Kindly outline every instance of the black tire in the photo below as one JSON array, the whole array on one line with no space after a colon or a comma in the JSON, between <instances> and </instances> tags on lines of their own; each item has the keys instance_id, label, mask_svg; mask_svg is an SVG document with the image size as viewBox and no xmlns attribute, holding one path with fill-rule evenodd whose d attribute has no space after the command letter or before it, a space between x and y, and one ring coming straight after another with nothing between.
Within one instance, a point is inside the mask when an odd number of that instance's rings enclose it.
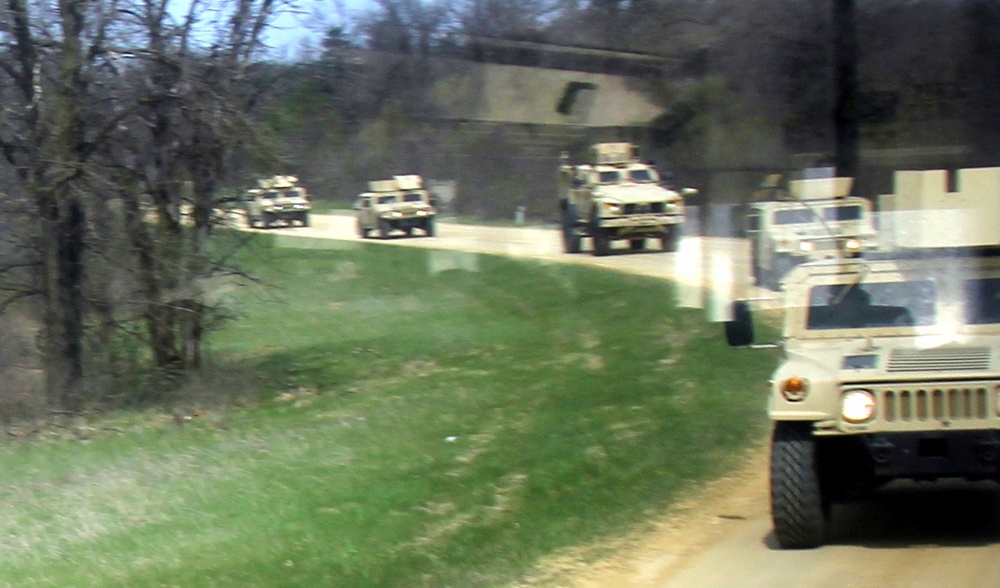
<instances>
[{"instance_id":1,"label":"black tire","mask_svg":"<svg viewBox=\"0 0 1000 588\"><path fill-rule=\"evenodd\" d=\"M680 231L678 226L674 225L667 227L665 233L660 237L662 250L666 252L675 252L679 249Z\"/></svg>"},{"instance_id":2,"label":"black tire","mask_svg":"<svg viewBox=\"0 0 1000 588\"><path fill-rule=\"evenodd\" d=\"M593 246L592 254L595 256L605 256L609 254L611 249L611 240L609 234L599 226L599 222L597 216L592 214L590 222L590 233L592 238Z\"/></svg>"},{"instance_id":3,"label":"black tire","mask_svg":"<svg viewBox=\"0 0 1000 588\"><path fill-rule=\"evenodd\" d=\"M262 215L262 222L263 228L267 229L271 228L274 223L276 222L273 213L263 212Z\"/></svg>"},{"instance_id":4,"label":"black tire","mask_svg":"<svg viewBox=\"0 0 1000 588\"><path fill-rule=\"evenodd\" d=\"M256 228L258 223L257 219L248 213L247 212L246 218L247 222L247 226L250 228Z\"/></svg>"},{"instance_id":5,"label":"black tire","mask_svg":"<svg viewBox=\"0 0 1000 588\"><path fill-rule=\"evenodd\" d=\"M405 236L408 237L412 236L412 227L406 227L402 229L402 230Z\"/></svg>"},{"instance_id":6,"label":"black tire","mask_svg":"<svg viewBox=\"0 0 1000 588\"><path fill-rule=\"evenodd\" d=\"M607 233L602 229L598 227L594 227L592 230L593 248L593 256L605 256L610 254L611 246L611 241Z\"/></svg>"},{"instance_id":7,"label":"black tire","mask_svg":"<svg viewBox=\"0 0 1000 588\"><path fill-rule=\"evenodd\" d=\"M391 225L389 221L384 219L379 219L379 237L382 239L388 239L392 229Z\"/></svg>"},{"instance_id":8,"label":"black tire","mask_svg":"<svg viewBox=\"0 0 1000 588\"><path fill-rule=\"evenodd\" d=\"M303 227L309 227L310 225L309 214L310 213L304 212L300 214L300 222Z\"/></svg>"},{"instance_id":9,"label":"black tire","mask_svg":"<svg viewBox=\"0 0 1000 588\"><path fill-rule=\"evenodd\" d=\"M782 549L808 549L817 547L823 543L829 518L829 503L821 484L820 466L816 444L811 432L812 422L777 422L773 429L770 473L771 479L771 510L775 536Z\"/></svg>"},{"instance_id":10,"label":"black tire","mask_svg":"<svg viewBox=\"0 0 1000 588\"><path fill-rule=\"evenodd\" d=\"M424 220L423 229L427 237L433 237L435 234L435 222L433 217L429 217Z\"/></svg>"},{"instance_id":11,"label":"black tire","mask_svg":"<svg viewBox=\"0 0 1000 588\"><path fill-rule=\"evenodd\" d=\"M631 251L642 251L645 247L645 238L640 238L638 239L630 239L629 243Z\"/></svg>"},{"instance_id":12,"label":"black tire","mask_svg":"<svg viewBox=\"0 0 1000 588\"><path fill-rule=\"evenodd\" d=\"M562 226L564 248L565 252L571 254L580 253L581 249L581 237L576 227L578 220L577 207L571 204L566 206L563 212L563 228Z\"/></svg>"},{"instance_id":13,"label":"black tire","mask_svg":"<svg viewBox=\"0 0 1000 588\"><path fill-rule=\"evenodd\" d=\"M370 237L369 230L363 226L362 220L358 219L357 222L357 228L359 236L363 239L367 239Z\"/></svg>"}]
</instances>

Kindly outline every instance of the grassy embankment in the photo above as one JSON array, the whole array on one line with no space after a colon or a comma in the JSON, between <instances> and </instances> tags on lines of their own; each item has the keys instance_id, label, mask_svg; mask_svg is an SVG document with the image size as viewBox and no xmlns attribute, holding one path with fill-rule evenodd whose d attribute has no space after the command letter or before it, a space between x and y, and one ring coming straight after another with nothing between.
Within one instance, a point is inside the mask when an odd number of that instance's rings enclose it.
<instances>
[{"instance_id":1,"label":"grassy embankment","mask_svg":"<svg viewBox=\"0 0 1000 588\"><path fill-rule=\"evenodd\" d=\"M706 323L701 312L675 309L669 283L576 266L346 242L330 250L277 248L268 234L247 251L248 264L274 288L245 288L232 296L241 318L213 336L210 357L232 374L242 406L225 410L207 405L182 427L167 415L123 413L92 424L86 439L37 440L0 446L3 516L0 520L2 584L13 586L329 586L333 587L502 586L522 577L542 554L604 534L624 531L698 481L722 472L765 430L763 383L774 364L771 353L728 350L719 326Z\"/></svg>"}]
</instances>

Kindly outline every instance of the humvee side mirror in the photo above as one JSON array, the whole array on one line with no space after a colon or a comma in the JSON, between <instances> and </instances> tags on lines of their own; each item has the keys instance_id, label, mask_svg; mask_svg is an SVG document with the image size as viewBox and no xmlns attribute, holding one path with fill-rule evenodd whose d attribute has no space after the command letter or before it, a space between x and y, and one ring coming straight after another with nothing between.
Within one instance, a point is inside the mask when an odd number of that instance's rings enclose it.
<instances>
[{"instance_id":1,"label":"humvee side mirror","mask_svg":"<svg viewBox=\"0 0 1000 588\"><path fill-rule=\"evenodd\" d=\"M681 196L693 196L699 194L699 189L691 187L686 187L681 190Z\"/></svg>"},{"instance_id":2,"label":"humvee side mirror","mask_svg":"<svg viewBox=\"0 0 1000 588\"><path fill-rule=\"evenodd\" d=\"M743 300L739 300L732 303L732 319L724 323L724 328L727 342L730 346L737 347L741 347L750 345L754 342L753 322L749 302Z\"/></svg>"}]
</instances>

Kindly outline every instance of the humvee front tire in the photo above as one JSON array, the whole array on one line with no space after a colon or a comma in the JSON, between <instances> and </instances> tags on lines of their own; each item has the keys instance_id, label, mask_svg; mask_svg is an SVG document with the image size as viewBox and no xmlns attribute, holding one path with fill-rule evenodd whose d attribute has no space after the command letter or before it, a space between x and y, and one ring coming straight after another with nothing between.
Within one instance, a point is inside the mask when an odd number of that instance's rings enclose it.
<instances>
[{"instance_id":1,"label":"humvee front tire","mask_svg":"<svg viewBox=\"0 0 1000 588\"><path fill-rule=\"evenodd\" d=\"M383 219L379 219L379 235L381 239L387 239L389 236L392 229L391 225L388 220Z\"/></svg>"},{"instance_id":2,"label":"humvee front tire","mask_svg":"<svg viewBox=\"0 0 1000 588\"><path fill-rule=\"evenodd\" d=\"M784 549L809 549L822 545L829 517L829 502L823 491L816 443L811 432L812 422L775 422L772 440L770 473L771 481L771 509L775 538Z\"/></svg>"},{"instance_id":3,"label":"humvee front tire","mask_svg":"<svg viewBox=\"0 0 1000 588\"><path fill-rule=\"evenodd\" d=\"M675 252L678 250L680 238L680 232L678 226L669 226L661 237L661 247L664 252Z\"/></svg>"},{"instance_id":4,"label":"humvee front tire","mask_svg":"<svg viewBox=\"0 0 1000 588\"><path fill-rule=\"evenodd\" d=\"M309 227L310 223L309 217L309 213L303 211L300 215L299 221L300 219L301 226L305 227Z\"/></svg>"},{"instance_id":5,"label":"humvee front tire","mask_svg":"<svg viewBox=\"0 0 1000 588\"><path fill-rule=\"evenodd\" d=\"M576 205L568 204L563 213L563 237L564 249L566 253L574 254L581 252L581 238L576 229L577 220L578 220Z\"/></svg>"},{"instance_id":6,"label":"humvee front tire","mask_svg":"<svg viewBox=\"0 0 1000 588\"><path fill-rule=\"evenodd\" d=\"M603 229L599 225L596 218L592 218L590 231L593 243L593 250L592 254L595 256L605 256L609 254L611 249L611 240L609 234Z\"/></svg>"},{"instance_id":7,"label":"humvee front tire","mask_svg":"<svg viewBox=\"0 0 1000 588\"><path fill-rule=\"evenodd\" d=\"M358 234L363 240L369 238L369 229L366 228L360 219L358 219L356 225L357 223L357 228Z\"/></svg>"},{"instance_id":8,"label":"humvee front tire","mask_svg":"<svg viewBox=\"0 0 1000 588\"><path fill-rule=\"evenodd\" d=\"M272 227L272 225L277 221L272 213L264 212L262 215L262 222L263 228L267 229Z\"/></svg>"},{"instance_id":9,"label":"humvee front tire","mask_svg":"<svg viewBox=\"0 0 1000 588\"><path fill-rule=\"evenodd\" d=\"M645 245L645 239L641 238L639 239L632 239L629 241L630 249L633 251L640 251L644 249Z\"/></svg>"},{"instance_id":10,"label":"humvee front tire","mask_svg":"<svg viewBox=\"0 0 1000 588\"><path fill-rule=\"evenodd\" d=\"M423 229L427 237L433 237L435 234L435 223L433 217L429 217L424 220Z\"/></svg>"}]
</instances>

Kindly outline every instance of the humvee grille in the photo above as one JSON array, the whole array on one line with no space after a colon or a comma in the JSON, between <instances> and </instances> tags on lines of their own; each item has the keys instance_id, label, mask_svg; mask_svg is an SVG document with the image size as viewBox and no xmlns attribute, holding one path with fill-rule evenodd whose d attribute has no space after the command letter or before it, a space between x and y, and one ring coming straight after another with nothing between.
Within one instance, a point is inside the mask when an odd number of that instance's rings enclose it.
<instances>
[{"instance_id":1,"label":"humvee grille","mask_svg":"<svg viewBox=\"0 0 1000 588\"><path fill-rule=\"evenodd\" d=\"M984 386L969 386L971 387L938 388L932 387L909 389L884 389L879 391L882 399L881 406L882 416L886 422L916 422L970 420L987 420L989 412L989 389Z\"/></svg>"},{"instance_id":2,"label":"humvee grille","mask_svg":"<svg viewBox=\"0 0 1000 588\"><path fill-rule=\"evenodd\" d=\"M625 205L624 210L624 215L645 214L662 214L665 209L665 204L661 202L656 202L652 203L630 203Z\"/></svg>"},{"instance_id":3,"label":"humvee grille","mask_svg":"<svg viewBox=\"0 0 1000 588\"><path fill-rule=\"evenodd\" d=\"M948 371L963 371L986 370L990 367L990 349L985 347L978 348L944 348L922 349L896 349L890 355L887 365L888 372Z\"/></svg>"}]
</instances>

